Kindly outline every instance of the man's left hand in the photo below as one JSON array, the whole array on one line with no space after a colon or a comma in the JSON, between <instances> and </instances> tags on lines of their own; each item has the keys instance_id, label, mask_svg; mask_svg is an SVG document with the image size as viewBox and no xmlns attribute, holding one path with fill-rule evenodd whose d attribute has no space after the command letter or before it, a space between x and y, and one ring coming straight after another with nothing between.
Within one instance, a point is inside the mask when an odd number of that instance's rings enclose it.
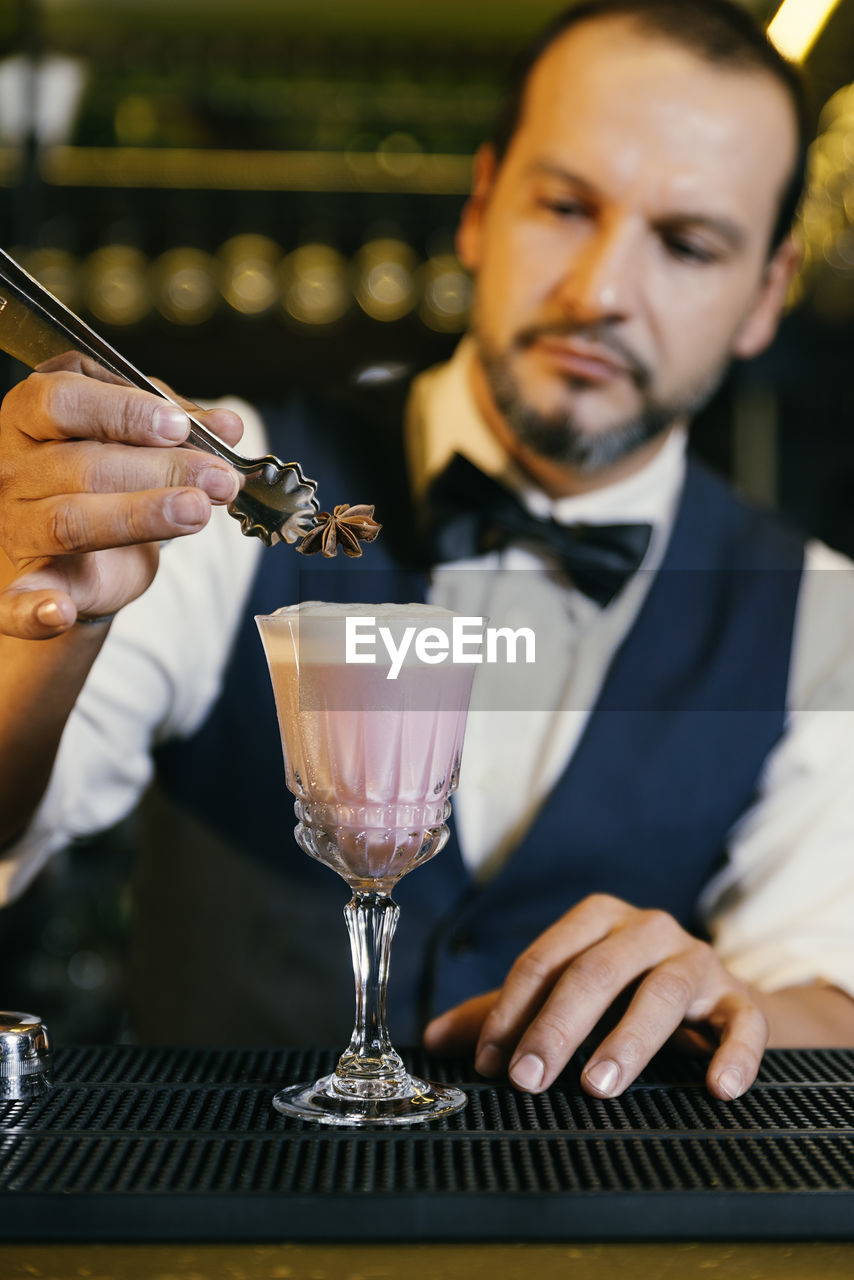
<instances>
[{"instance_id":1,"label":"man's left hand","mask_svg":"<svg viewBox=\"0 0 854 1280\"><path fill-rule=\"evenodd\" d=\"M583 900L535 940L514 963L502 988L466 1001L430 1023L424 1034L428 1050L466 1053L476 1043L475 1066L480 1073L491 1078L508 1072L513 1084L536 1093L548 1088L576 1051L632 984L636 984L626 1009L590 1055L582 1075L583 1088L597 1096L617 1096L632 1082L655 1054L681 1027L716 1045L705 1077L711 1093L724 1100L739 1096L754 1082L768 1038L768 1024L749 988L731 976L709 945L690 935L665 911L639 909L609 895L593 895Z\"/></svg>"}]
</instances>

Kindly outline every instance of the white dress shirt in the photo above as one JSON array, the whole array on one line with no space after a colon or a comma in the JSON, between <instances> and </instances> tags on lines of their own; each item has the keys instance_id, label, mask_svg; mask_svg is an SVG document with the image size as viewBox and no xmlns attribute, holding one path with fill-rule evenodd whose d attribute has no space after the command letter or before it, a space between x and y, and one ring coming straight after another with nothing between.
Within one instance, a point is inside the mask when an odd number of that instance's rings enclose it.
<instances>
[{"instance_id":1,"label":"white dress shirt","mask_svg":"<svg viewBox=\"0 0 854 1280\"><path fill-rule=\"evenodd\" d=\"M456 450L512 488L532 510L562 522L649 521L654 531L642 568L608 607L601 609L558 577L545 554L524 546L435 570L432 590L435 603L519 625L537 620L537 686L533 706L527 685L514 705L513 685L490 686L487 668L478 671L455 810L462 855L478 880L489 878L522 836L573 753L610 663L632 624L666 548L684 478L684 436L675 431L643 470L614 486L552 502L512 467L476 408L469 381L470 344L464 340L452 361L419 377L413 389L406 427L415 488L419 490ZM727 865L705 889L700 907L718 953L735 975L766 990L819 979L854 994L854 575L851 562L818 542L809 542L798 604L785 736L766 762L757 799L729 836ZM106 828L128 813L152 777L151 745L196 731L218 695L230 647L246 603L262 544L239 535L235 522L220 508L204 531L165 546L155 584L117 617L65 730L48 790L28 832L0 863L0 902L17 896L54 852L75 838ZM247 455L266 452L263 425L248 405L230 402L247 423L242 448Z\"/></svg>"}]
</instances>

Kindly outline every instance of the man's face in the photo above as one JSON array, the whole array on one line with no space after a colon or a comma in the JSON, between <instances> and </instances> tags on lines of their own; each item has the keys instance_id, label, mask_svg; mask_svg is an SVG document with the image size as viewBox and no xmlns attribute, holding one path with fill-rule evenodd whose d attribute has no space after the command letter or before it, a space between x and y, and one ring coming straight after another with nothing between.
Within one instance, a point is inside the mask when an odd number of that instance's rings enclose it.
<instances>
[{"instance_id":1,"label":"man's face","mask_svg":"<svg viewBox=\"0 0 854 1280\"><path fill-rule=\"evenodd\" d=\"M771 339L793 262L790 247L768 264L768 245L781 194L795 159L795 117L785 91L768 72L717 67L663 38L642 33L624 19L584 22L546 51L530 77L518 129L498 170L488 151L481 156L474 194L464 215L459 238L460 256L477 275L473 327L491 398L518 441L538 455L585 473L607 467L674 422L688 416L709 397L732 355L753 355Z\"/></svg>"}]
</instances>

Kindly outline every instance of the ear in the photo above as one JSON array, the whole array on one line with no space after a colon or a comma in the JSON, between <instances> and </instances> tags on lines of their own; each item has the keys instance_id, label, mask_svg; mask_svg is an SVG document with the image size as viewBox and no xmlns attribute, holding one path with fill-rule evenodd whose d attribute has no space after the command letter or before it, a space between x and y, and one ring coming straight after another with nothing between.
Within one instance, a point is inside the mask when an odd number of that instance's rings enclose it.
<instances>
[{"instance_id":1,"label":"ear","mask_svg":"<svg viewBox=\"0 0 854 1280\"><path fill-rule=\"evenodd\" d=\"M456 248L459 259L467 270L474 272L479 268L481 255L482 225L493 187L498 166L492 144L483 144L474 156L471 194L464 207L456 236Z\"/></svg>"},{"instance_id":2,"label":"ear","mask_svg":"<svg viewBox=\"0 0 854 1280\"><path fill-rule=\"evenodd\" d=\"M790 285L800 264L801 256L800 250L792 237L787 237L778 248L766 266L758 297L739 330L733 348L733 355L747 360L766 348L775 336L786 301Z\"/></svg>"}]
</instances>

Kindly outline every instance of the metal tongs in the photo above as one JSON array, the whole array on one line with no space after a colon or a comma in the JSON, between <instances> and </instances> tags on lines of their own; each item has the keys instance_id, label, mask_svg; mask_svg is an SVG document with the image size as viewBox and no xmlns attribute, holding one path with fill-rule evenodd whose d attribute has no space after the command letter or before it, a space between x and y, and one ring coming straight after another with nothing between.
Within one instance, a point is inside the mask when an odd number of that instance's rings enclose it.
<instances>
[{"instance_id":1,"label":"metal tongs","mask_svg":"<svg viewBox=\"0 0 854 1280\"><path fill-rule=\"evenodd\" d=\"M88 356L112 374L135 387L155 394L175 405L179 403L135 367L22 268L11 256L0 248L0 348L34 370L49 359L73 351ZM315 526L319 507L315 498L316 482L304 476L297 462L284 463L272 455L250 460L232 451L189 412L190 430L186 442L227 462L244 478L241 491L227 509L239 521L243 534L260 537L268 547L280 541L294 543Z\"/></svg>"}]
</instances>

